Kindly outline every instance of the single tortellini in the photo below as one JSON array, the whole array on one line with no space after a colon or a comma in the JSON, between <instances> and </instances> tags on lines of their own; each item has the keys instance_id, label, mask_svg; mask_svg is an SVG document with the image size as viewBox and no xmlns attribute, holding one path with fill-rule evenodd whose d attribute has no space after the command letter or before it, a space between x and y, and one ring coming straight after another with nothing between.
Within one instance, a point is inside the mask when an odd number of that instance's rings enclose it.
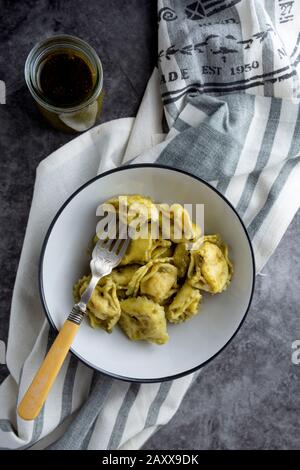
<instances>
[{"instance_id":1,"label":"single tortellini","mask_svg":"<svg viewBox=\"0 0 300 470\"><path fill-rule=\"evenodd\" d=\"M130 264L136 263L141 264L147 263L151 259L151 255L153 244L153 240L149 237L147 238L138 238L130 241L129 245L125 254L121 262L120 261L120 266Z\"/></svg>"},{"instance_id":2,"label":"single tortellini","mask_svg":"<svg viewBox=\"0 0 300 470\"><path fill-rule=\"evenodd\" d=\"M187 272L190 262L190 253L188 249L187 248L186 243L180 243L176 245L176 246L173 257L174 263L177 268L178 272L178 276L181 278L185 276Z\"/></svg>"},{"instance_id":3,"label":"single tortellini","mask_svg":"<svg viewBox=\"0 0 300 470\"><path fill-rule=\"evenodd\" d=\"M181 243L187 241L196 241L200 237L201 233L201 229L196 224L192 222L189 214L185 208L179 204L173 204L170 206L167 204L157 204L160 214L160 219L161 231L163 238L169 239L175 243Z\"/></svg>"},{"instance_id":4,"label":"single tortellini","mask_svg":"<svg viewBox=\"0 0 300 470\"><path fill-rule=\"evenodd\" d=\"M189 281L193 286L214 294L222 292L229 285L232 275L232 265L228 256L228 249L221 239L218 235L204 236L204 240L199 249L191 251L191 260L188 272Z\"/></svg>"},{"instance_id":5,"label":"single tortellini","mask_svg":"<svg viewBox=\"0 0 300 470\"><path fill-rule=\"evenodd\" d=\"M111 332L116 323L118 322L121 314L120 304L117 295L116 286L109 275L99 281L87 305L87 313L91 326L95 328L99 327L102 328L108 332ZM91 276L84 276L74 285L74 294L75 302L79 301L81 296L88 285L91 278Z\"/></svg>"},{"instance_id":6,"label":"single tortellini","mask_svg":"<svg viewBox=\"0 0 300 470\"><path fill-rule=\"evenodd\" d=\"M160 239L156 239L158 240L153 240L153 243L151 251L150 256L152 260L154 259L170 257L172 256L173 252L172 242L170 240Z\"/></svg>"},{"instance_id":7,"label":"single tortellini","mask_svg":"<svg viewBox=\"0 0 300 470\"><path fill-rule=\"evenodd\" d=\"M193 288L189 283L185 283L180 289L177 293L174 299L170 305L166 309L166 316L168 321L172 323L180 323L192 317L198 313L199 304L202 297L198 289Z\"/></svg>"},{"instance_id":8,"label":"single tortellini","mask_svg":"<svg viewBox=\"0 0 300 470\"><path fill-rule=\"evenodd\" d=\"M177 291L177 269L175 265L170 264L171 259L167 258L165 259L151 261L137 270L130 281L126 294L129 296L146 295L148 296L158 303L163 303Z\"/></svg>"},{"instance_id":9,"label":"single tortellini","mask_svg":"<svg viewBox=\"0 0 300 470\"><path fill-rule=\"evenodd\" d=\"M109 275L115 284L117 290L117 294L119 298L124 298L128 287L128 285L134 274L140 266L140 265L135 264L133 265L124 266L118 267L113 269L112 273Z\"/></svg>"},{"instance_id":10,"label":"single tortellini","mask_svg":"<svg viewBox=\"0 0 300 470\"><path fill-rule=\"evenodd\" d=\"M119 265L122 266L136 263L137 264L143 264L148 262L151 258L153 252L157 246L156 244L154 245L155 240L154 240L149 236L145 238L138 238L130 240L130 242L125 254L122 259ZM97 233L93 239L93 243L96 244L99 239ZM166 251L165 246L162 252Z\"/></svg>"},{"instance_id":11,"label":"single tortellini","mask_svg":"<svg viewBox=\"0 0 300 470\"><path fill-rule=\"evenodd\" d=\"M194 237L193 239L186 242L186 246L189 251L196 250L200 247L203 242L204 238L205 238L202 234L201 228L197 225L198 224L193 223L194 233Z\"/></svg>"},{"instance_id":12,"label":"single tortellini","mask_svg":"<svg viewBox=\"0 0 300 470\"><path fill-rule=\"evenodd\" d=\"M158 220L158 212L156 206L153 202L151 198L143 196L136 194L132 195L128 195L120 196L107 200L104 204L111 204L117 211L120 217L127 223L131 223L135 219L140 218L141 223L151 219Z\"/></svg>"},{"instance_id":13,"label":"single tortellini","mask_svg":"<svg viewBox=\"0 0 300 470\"><path fill-rule=\"evenodd\" d=\"M167 331L167 328L164 308L146 297L132 297L121 301L121 316L119 322L120 327L131 340L144 340L158 344L163 344L167 342L169 338Z\"/></svg>"}]
</instances>

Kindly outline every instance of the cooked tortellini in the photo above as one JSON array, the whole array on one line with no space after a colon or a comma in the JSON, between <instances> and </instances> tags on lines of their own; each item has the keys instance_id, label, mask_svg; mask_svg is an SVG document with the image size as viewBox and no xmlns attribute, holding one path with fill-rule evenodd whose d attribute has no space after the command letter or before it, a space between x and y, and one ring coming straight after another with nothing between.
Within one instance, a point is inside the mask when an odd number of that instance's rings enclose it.
<instances>
[{"instance_id":1,"label":"cooked tortellini","mask_svg":"<svg viewBox=\"0 0 300 470\"><path fill-rule=\"evenodd\" d=\"M195 287L209 292L214 294L219 293L226 289L231 279L232 273L232 265L228 257L228 248L223 243L219 235L204 237L203 242L198 249L191 252L191 259L188 271L188 278L191 285Z\"/></svg>"},{"instance_id":2,"label":"cooked tortellini","mask_svg":"<svg viewBox=\"0 0 300 470\"><path fill-rule=\"evenodd\" d=\"M232 278L233 267L229 257L227 246L218 235L203 235L199 226L193 222L185 208L178 204L155 204L151 198L139 195L129 195L125 201L126 196L112 198L104 203L102 207L108 207L107 212L116 211L116 220L126 221L131 239L127 250L118 266L109 275L102 278L98 283L87 306L87 314L91 326L111 332L117 323L130 340L143 340L157 344L165 344L168 340L167 323L179 324L198 314L203 292L218 294L227 288ZM91 276L84 276L74 285L74 298L77 303L88 285ZM98 242L98 236L94 236L93 243Z\"/></svg>"},{"instance_id":3,"label":"cooked tortellini","mask_svg":"<svg viewBox=\"0 0 300 470\"><path fill-rule=\"evenodd\" d=\"M163 258L167 257L171 257L174 251L174 250L172 246L172 242L170 240L160 239L156 239L158 240L153 240L153 242L151 252L151 259Z\"/></svg>"},{"instance_id":4,"label":"cooked tortellini","mask_svg":"<svg viewBox=\"0 0 300 470\"><path fill-rule=\"evenodd\" d=\"M117 295L119 299L122 299L126 297L126 292L129 283L134 274L140 266L140 265L136 264L132 264L134 265L120 266L118 267L113 270L111 274L106 277L111 277L112 281L115 283L117 291Z\"/></svg>"},{"instance_id":5,"label":"cooked tortellini","mask_svg":"<svg viewBox=\"0 0 300 470\"><path fill-rule=\"evenodd\" d=\"M120 318L121 312L120 304L117 295L116 286L110 277L103 277L98 283L87 305L87 311L90 323L92 327L100 327L104 329L108 332L111 332L113 328ZM74 297L76 302L79 302L81 296L88 285L90 280L90 276L83 276L74 287Z\"/></svg>"},{"instance_id":6,"label":"cooked tortellini","mask_svg":"<svg viewBox=\"0 0 300 470\"><path fill-rule=\"evenodd\" d=\"M133 265L124 266L120 266L114 269L110 275L105 277L111 277L113 281L116 285L117 289L127 289L127 287L132 277L137 270L140 266L136 264L131 264Z\"/></svg>"},{"instance_id":7,"label":"cooked tortellini","mask_svg":"<svg viewBox=\"0 0 300 470\"><path fill-rule=\"evenodd\" d=\"M180 289L175 296L175 297L171 304L167 307L166 312L166 316L168 321L172 323L180 323L188 319L197 314L198 310L199 303L202 297L199 290L195 288L193 288L190 284L186 282Z\"/></svg>"},{"instance_id":8,"label":"cooked tortellini","mask_svg":"<svg viewBox=\"0 0 300 470\"><path fill-rule=\"evenodd\" d=\"M178 243L176 247L174 252L174 256L173 257L174 263L178 270L178 276L181 278L185 276L189 266L190 262L190 253L186 245L186 243Z\"/></svg>"},{"instance_id":9,"label":"cooked tortellini","mask_svg":"<svg viewBox=\"0 0 300 470\"><path fill-rule=\"evenodd\" d=\"M195 240L197 236L200 231L199 227L192 223L188 212L184 209L182 205L178 204L173 204L170 206L167 204L158 204L158 208L160 212L161 231L164 238L169 238L172 242L176 243L180 243L186 241L191 241Z\"/></svg>"},{"instance_id":10,"label":"cooked tortellini","mask_svg":"<svg viewBox=\"0 0 300 470\"><path fill-rule=\"evenodd\" d=\"M119 321L119 324L122 329L131 340L146 340L158 344L163 344L167 342L169 338L168 336L166 320L164 308L157 303L143 296L144 297L129 297L121 302L121 317Z\"/></svg>"},{"instance_id":11,"label":"cooked tortellini","mask_svg":"<svg viewBox=\"0 0 300 470\"><path fill-rule=\"evenodd\" d=\"M152 261L141 267L136 271L128 285L127 294L129 296L137 296L139 293L148 296L158 303L161 304L173 294L177 289L177 268L169 262L172 260L167 258L165 259L160 259Z\"/></svg>"},{"instance_id":12,"label":"cooked tortellini","mask_svg":"<svg viewBox=\"0 0 300 470\"><path fill-rule=\"evenodd\" d=\"M151 253L153 246L153 240L149 237L147 238L139 238L130 241L129 246L120 264L121 265L127 265L132 263L136 263L143 264L147 262L151 259Z\"/></svg>"},{"instance_id":13,"label":"cooked tortellini","mask_svg":"<svg viewBox=\"0 0 300 470\"><path fill-rule=\"evenodd\" d=\"M119 215L123 221L130 222L140 217L143 222L147 221L151 219L158 220L158 212L151 198L142 196L137 194L133 195L120 196L107 200L105 203L113 206L117 210Z\"/></svg>"}]
</instances>

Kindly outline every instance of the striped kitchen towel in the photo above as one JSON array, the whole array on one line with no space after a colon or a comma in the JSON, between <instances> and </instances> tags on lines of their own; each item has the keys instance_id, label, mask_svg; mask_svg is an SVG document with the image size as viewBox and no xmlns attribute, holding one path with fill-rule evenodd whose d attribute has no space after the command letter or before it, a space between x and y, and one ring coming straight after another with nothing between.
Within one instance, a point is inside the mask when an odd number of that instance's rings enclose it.
<instances>
[{"instance_id":1,"label":"striped kitchen towel","mask_svg":"<svg viewBox=\"0 0 300 470\"><path fill-rule=\"evenodd\" d=\"M43 315L38 295L37 283L39 251L49 222L63 201L79 186L97 173L126 163L157 162L186 170L211 182L231 200L245 221L254 246L257 269L261 270L278 244L299 206L300 156L300 117L298 95L298 57L300 11L299 2L246 0L159 0L158 5L158 31L159 37L158 68L153 73L136 119L123 119L104 124L77 138L44 160L38 168L33 201L13 296L7 356L7 363L11 374L0 387L0 444L2 448L99 449L131 449L140 447L157 428L170 420L196 375L160 384L131 384L114 380L92 371L73 357L69 356L39 417L33 422L25 422L16 416L16 406L53 339Z\"/></svg>"}]
</instances>

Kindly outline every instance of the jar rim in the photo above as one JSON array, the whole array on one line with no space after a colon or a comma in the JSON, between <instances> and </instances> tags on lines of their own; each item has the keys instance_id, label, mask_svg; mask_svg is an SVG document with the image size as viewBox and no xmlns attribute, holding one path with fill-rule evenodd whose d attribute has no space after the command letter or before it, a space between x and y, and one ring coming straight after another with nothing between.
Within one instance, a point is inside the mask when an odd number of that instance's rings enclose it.
<instances>
[{"instance_id":1,"label":"jar rim","mask_svg":"<svg viewBox=\"0 0 300 470\"><path fill-rule=\"evenodd\" d=\"M55 35L40 41L32 48L27 57L24 70L25 78L26 83L30 92L37 103L49 111L59 114L62 113L71 113L79 111L91 104L97 99L101 92L103 87L103 69L101 61L95 50L85 41L75 36L66 34L62 35ZM61 107L53 105L43 99L34 84L35 79L35 75L37 71L36 62L44 55L56 50L57 47L61 48L66 46L84 53L94 65L97 75L95 84L91 95L83 102L75 106L71 106Z\"/></svg>"}]
</instances>

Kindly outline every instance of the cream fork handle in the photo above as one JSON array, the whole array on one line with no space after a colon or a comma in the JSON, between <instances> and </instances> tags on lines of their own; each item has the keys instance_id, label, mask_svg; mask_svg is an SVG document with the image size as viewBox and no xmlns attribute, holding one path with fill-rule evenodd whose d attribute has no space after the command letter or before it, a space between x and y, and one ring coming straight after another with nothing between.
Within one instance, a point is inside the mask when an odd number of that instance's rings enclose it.
<instances>
[{"instance_id":1,"label":"cream fork handle","mask_svg":"<svg viewBox=\"0 0 300 470\"><path fill-rule=\"evenodd\" d=\"M34 420L39 414L53 384L69 351L80 325L68 319L67 319L51 347L40 367L33 379L31 384L22 399L18 407L18 415L25 420Z\"/></svg>"}]
</instances>

